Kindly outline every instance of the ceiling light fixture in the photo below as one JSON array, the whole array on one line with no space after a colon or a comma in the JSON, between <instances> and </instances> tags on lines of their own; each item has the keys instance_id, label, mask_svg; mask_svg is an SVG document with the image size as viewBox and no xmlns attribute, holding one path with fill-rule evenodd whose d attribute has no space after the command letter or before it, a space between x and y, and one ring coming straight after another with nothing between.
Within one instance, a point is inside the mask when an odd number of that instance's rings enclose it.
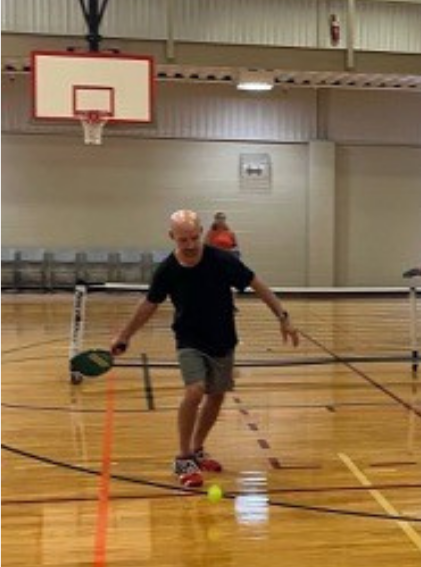
<instances>
[{"instance_id":1,"label":"ceiling light fixture","mask_svg":"<svg viewBox=\"0 0 421 567\"><path fill-rule=\"evenodd\" d=\"M269 91L273 89L274 85L274 78L272 72L255 70L241 70L238 77L237 84L237 89L241 90L250 91Z\"/></svg>"}]
</instances>

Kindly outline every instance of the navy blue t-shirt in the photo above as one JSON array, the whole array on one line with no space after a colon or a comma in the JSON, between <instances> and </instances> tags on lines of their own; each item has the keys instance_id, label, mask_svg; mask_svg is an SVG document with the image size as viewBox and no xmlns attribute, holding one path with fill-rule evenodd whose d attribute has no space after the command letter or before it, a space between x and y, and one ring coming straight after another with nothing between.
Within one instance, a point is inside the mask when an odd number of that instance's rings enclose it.
<instances>
[{"instance_id":1,"label":"navy blue t-shirt","mask_svg":"<svg viewBox=\"0 0 421 567\"><path fill-rule=\"evenodd\" d=\"M251 282L255 274L231 253L205 245L200 263L190 268L180 265L173 252L159 265L155 273L147 297L151 303L161 303L169 296L175 308L174 319L172 327L176 338L177 348L196 348L212 356L223 356L237 345L237 336L235 326L232 287L243 291Z\"/></svg>"}]
</instances>

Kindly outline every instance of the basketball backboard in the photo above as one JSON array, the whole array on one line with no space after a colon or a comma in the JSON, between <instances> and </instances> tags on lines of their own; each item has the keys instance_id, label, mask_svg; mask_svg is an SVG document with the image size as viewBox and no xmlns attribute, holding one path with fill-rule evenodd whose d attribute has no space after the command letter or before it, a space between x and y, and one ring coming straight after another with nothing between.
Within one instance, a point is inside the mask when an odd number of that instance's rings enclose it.
<instances>
[{"instance_id":1,"label":"basketball backboard","mask_svg":"<svg viewBox=\"0 0 421 567\"><path fill-rule=\"evenodd\" d=\"M152 121L153 87L153 62L150 57L126 55L119 55L90 52L85 53L36 51L32 53L33 105L33 115L35 119L58 120L81 120L87 115L100 116L112 123L147 123Z\"/></svg>"}]
</instances>

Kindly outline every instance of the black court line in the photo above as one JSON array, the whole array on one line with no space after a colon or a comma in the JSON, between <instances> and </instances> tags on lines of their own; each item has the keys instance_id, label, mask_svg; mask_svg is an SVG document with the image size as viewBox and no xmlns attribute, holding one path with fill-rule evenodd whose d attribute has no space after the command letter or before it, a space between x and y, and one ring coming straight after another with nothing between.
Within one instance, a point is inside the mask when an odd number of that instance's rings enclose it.
<instances>
[{"instance_id":1,"label":"black court line","mask_svg":"<svg viewBox=\"0 0 421 567\"><path fill-rule=\"evenodd\" d=\"M26 404L21 404L1 403L1 407L8 409L12 409L32 411L39 411L71 413L92 414L102 414L106 411L102 408L98 409L92 408L78 408L54 406L37 406ZM137 413L149 413L150 409L145 409L137 408L131 409L114 409L116 413L126 414ZM176 408L168 408L168 411L172 411Z\"/></svg>"},{"instance_id":2,"label":"black court line","mask_svg":"<svg viewBox=\"0 0 421 567\"><path fill-rule=\"evenodd\" d=\"M421 418L421 410L418 410L415 406L410 404L381 384L369 376L368 374L357 368L350 362L346 360L332 351L317 340L312 338L312 337L303 331L299 331L302 336L331 356L336 362L343 364L374 387L384 393L406 409L415 414Z\"/></svg>"},{"instance_id":3,"label":"black court line","mask_svg":"<svg viewBox=\"0 0 421 567\"><path fill-rule=\"evenodd\" d=\"M332 404L281 404L273 405L268 409L276 410L313 409L321 409L331 411L330 406L334 408L339 407L396 407L394 403L362 402L343 402ZM0 406L6 409L11 409L31 411L38 411L95 414L95 413L102 414L106 411L102 408L74 408L70 406L51 406L27 404L2 402ZM248 409L243 408L239 409L234 406L223 405L223 412L239 411L243 415L248 416L251 410L256 410L267 409L266 405L262 406L256 405L248 405ZM116 409L115 413L149 413L151 409L133 408L128 408L124 409ZM156 408L155 406L154 411L160 413L177 411L178 405Z\"/></svg>"},{"instance_id":4,"label":"black court line","mask_svg":"<svg viewBox=\"0 0 421 567\"><path fill-rule=\"evenodd\" d=\"M380 483L378 484L373 484L368 487L363 485L350 485L332 486L310 487L285 488L273 489L266 491L270 494L274 494L281 493L279 494L302 493L316 493L339 492L360 492L367 491L367 488L375 490L391 490L414 489L421 489L421 483L402 483L390 484Z\"/></svg>"},{"instance_id":5,"label":"black court line","mask_svg":"<svg viewBox=\"0 0 421 567\"><path fill-rule=\"evenodd\" d=\"M1 351L2 356L5 355L10 354L24 350L26 350L43 346L47 346L51 344L64 341L68 341L69 338L67 334L65 337L59 338L51 339L34 343L31 343L17 347L12 348L10 349L6 349Z\"/></svg>"},{"instance_id":6,"label":"black court line","mask_svg":"<svg viewBox=\"0 0 421 567\"><path fill-rule=\"evenodd\" d=\"M29 362L42 362L50 360L61 360L68 361L68 355L50 354L52 355L46 355L21 358L16 358L4 361L2 361L2 366L7 366L15 364L23 364ZM66 366L66 371L68 371L68 366Z\"/></svg>"},{"instance_id":7,"label":"black court line","mask_svg":"<svg viewBox=\"0 0 421 567\"><path fill-rule=\"evenodd\" d=\"M260 495L264 496L280 494L315 494L335 492L359 492L368 490L366 486L358 485L357 486L303 487L279 489L256 490L251 493L248 491L244 493L240 491L231 491L227 493L234 497L248 495ZM53 497L22 499L3 499L1 504L6 506L25 505L36 505L50 503L97 502L97 496L84 496L77 495L73 496ZM153 500L173 498L175 496L172 492L169 494L153 494L135 495L131 494L111 495L110 499L115 501L122 500L152 499ZM370 489L387 491L392 490L412 490L421 488L421 484L375 484L370 486ZM194 493L186 493L180 490L179 496L197 496L196 490ZM137 479L136 484L145 484L141 479Z\"/></svg>"},{"instance_id":8,"label":"black court line","mask_svg":"<svg viewBox=\"0 0 421 567\"><path fill-rule=\"evenodd\" d=\"M94 496L79 496L42 498L38 499L12 499L2 500L2 506L10 506L33 505L60 503L72 503L79 502L83 503L88 502L96 502L99 500ZM110 501L131 500L163 500L173 498L179 496L181 497L196 496L195 494L191 494L185 493L177 495L172 493L168 494L164 493L159 494L142 495L110 495Z\"/></svg>"},{"instance_id":9,"label":"black court line","mask_svg":"<svg viewBox=\"0 0 421 567\"><path fill-rule=\"evenodd\" d=\"M402 515L392 515L381 513L373 513L362 511L342 509L322 506L275 501L268 499L267 504L273 507L278 507L308 512L346 516L352 516L361 518L398 521L404 521L416 523L421 523L421 517ZM74 465L43 456L28 452L6 444L1 444L2 449L22 457L32 459L45 464L63 468L76 472L99 476L102 472L77 465ZM166 490L182 493L203 496L207 495L206 489L193 489L160 482L156 482L145 479L131 477L123 475L111 474L110 479L143 485L155 488L162 488ZM236 492L225 492L222 499L233 500L239 496L250 495L250 493Z\"/></svg>"}]
</instances>

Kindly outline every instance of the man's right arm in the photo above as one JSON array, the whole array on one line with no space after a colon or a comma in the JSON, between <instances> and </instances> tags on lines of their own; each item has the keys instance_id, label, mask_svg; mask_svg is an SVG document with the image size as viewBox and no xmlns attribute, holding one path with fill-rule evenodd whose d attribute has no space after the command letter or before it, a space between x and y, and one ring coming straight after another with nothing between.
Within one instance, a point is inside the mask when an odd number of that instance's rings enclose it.
<instances>
[{"instance_id":1,"label":"man's right arm","mask_svg":"<svg viewBox=\"0 0 421 567\"><path fill-rule=\"evenodd\" d=\"M141 328L142 328L155 312L158 308L158 304L150 302L147 298L140 302L133 315L125 326L115 338L111 341L111 352L115 355L122 354L128 347L131 337Z\"/></svg>"}]
</instances>

